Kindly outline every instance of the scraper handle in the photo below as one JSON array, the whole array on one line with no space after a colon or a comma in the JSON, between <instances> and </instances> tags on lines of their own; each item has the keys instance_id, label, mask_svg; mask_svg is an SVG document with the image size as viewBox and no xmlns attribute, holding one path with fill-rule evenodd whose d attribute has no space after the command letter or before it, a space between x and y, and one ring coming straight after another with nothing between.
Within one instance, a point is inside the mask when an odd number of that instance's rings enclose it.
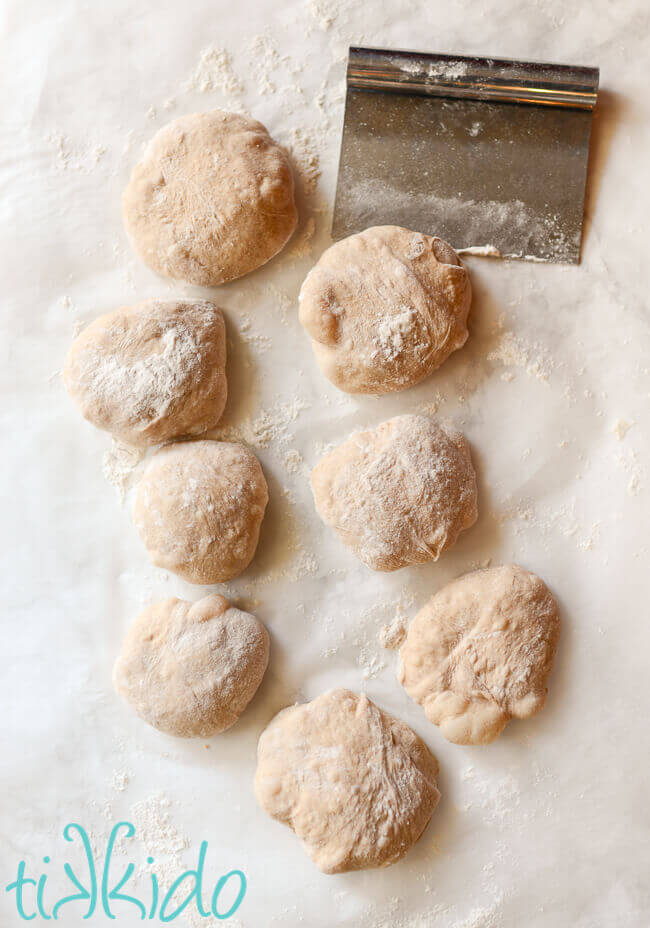
<instances>
[{"instance_id":1,"label":"scraper handle","mask_svg":"<svg viewBox=\"0 0 650 928\"><path fill-rule=\"evenodd\" d=\"M350 47L347 74L348 88L352 90L371 90L419 95L556 106L592 110L596 104L600 70L596 68L490 58L485 58L359 47Z\"/></svg>"}]
</instances>

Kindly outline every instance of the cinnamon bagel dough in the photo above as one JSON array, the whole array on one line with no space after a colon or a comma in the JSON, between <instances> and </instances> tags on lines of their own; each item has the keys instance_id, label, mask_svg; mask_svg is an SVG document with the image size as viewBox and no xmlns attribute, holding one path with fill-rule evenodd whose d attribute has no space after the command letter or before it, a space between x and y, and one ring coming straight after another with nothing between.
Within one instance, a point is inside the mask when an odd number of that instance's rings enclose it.
<instances>
[{"instance_id":1,"label":"cinnamon bagel dough","mask_svg":"<svg viewBox=\"0 0 650 928\"><path fill-rule=\"evenodd\" d=\"M191 583L208 584L227 581L241 573L253 558L268 497L267 485L258 459L243 444L203 440L166 445L153 456L138 487L134 511L134 522L153 564L168 569Z\"/></svg>"},{"instance_id":2,"label":"cinnamon bagel dough","mask_svg":"<svg viewBox=\"0 0 650 928\"><path fill-rule=\"evenodd\" d=\"M326 251L304 281L300 294L300 321L310 336L317 361L326 377L340 389L350 393L384 394L411 387L432 373L455 350L461 347L467 339L467 318L471 301L471 289L468 274L454 250L442 240L395 226L371 227L336 243Z\"/></svg>"},{"instance_id":3,"label":"cinnamon bagel dough","mask_svg":"<svg viewBox=\"0 0 650 928\"><path fill-rule=\"evenodd\" d=\"M261 266L280 251L291 236L297 224L293 177L287 155L260 123L237 114L216 110L181 117L162 128L149 143L141 161L135 168L123 197L123 211L127 232L138 254L154 270L169 277L202 286L213 286L235 279Z\"/></svg>"},{"instance_id":4,"label":"cinnamon bagel dough","mask_svg":"<svg viewBox=\"0 0 650 928\"><path fill-rule=\"evenodd\" d=\"M223 413L227 398L225 326L222 311L212 303L149 300L101 315L72 342L64 369L64 383L72 398L88 421L130 445L145 446L185 435L199 434L215 426Z\"/></svg>"},{"instance_id":5,"label":"cinnamon bagel dough","mask_svg":"<svg viewBox=\"0 0 650 928\"><path fill-rule=\"evenodd\" d=\"M284 709L271 722L259 739L255 791L258 802L272 817L289 826L301 840L311 859L325 874L387 866L401 859L422 835L440 798L436 782L438 764L422 740L404 723L383 712L364 695L358 695L346 689L334 689L305 704Z\"/></svg>"},{"instance_id":6,"label":"cinnamon bagel dough","mask_svg":"<svg viewBox=\"0 0 650 928\"><path fill-rule=\"evenodd\" d=\"M516 564L471 572L440 589L412 621L400 653L399 679L411 697L423 706L428 717L449 741L461 744L484 744L495 740L511 718L528 719L543 707L547 694L546 681L551 670L559 637L560 623L557 602L539 577Z\"/></svg>"},{"instance_id":7,"label":"cinnamon bagel dough","mask_svg":"<svg viewBox=\"0 0 650 928\"><path fill-rule=\"evenodd\" d=\"M255 617L230 605L223 596L212 594L195 603L173 598L148 606L136 619L127 633L120 655L115 663L113 677L115 689L143 720L160 731L180 737L207 737L225 730L235 723L258 689L267 667L269 654L269 636L262 623Z\"/></svg>"},{"instance_id":8,"label":"cinnamon bagel dough","mask_svg":"<svg viewBox=\"0 0 650 928\"><path fill-rule=\"evenodd\" d=\"M322 519L335 530L342 541L369 567L375 570L388 571L437 559L443 551L453 545L459 533L473 524L477 517L477 488L468 445L462 433L443 429L426 416L402 415L391 419L371 430L355 434L346 442L322 458L312 473L312 485L316 507Z\"/></svg>"}]
</instances>

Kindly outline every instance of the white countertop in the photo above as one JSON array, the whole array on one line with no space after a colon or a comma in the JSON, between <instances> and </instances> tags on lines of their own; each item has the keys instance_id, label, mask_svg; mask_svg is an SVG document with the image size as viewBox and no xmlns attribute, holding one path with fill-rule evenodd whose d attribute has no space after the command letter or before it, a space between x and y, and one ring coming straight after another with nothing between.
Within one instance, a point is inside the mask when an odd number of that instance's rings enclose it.
<instances>
[{"instance_id":1,"label":"white countertop","mask_svg":"<svg viewBox=\"0 0 650 928\"><path fill-rule=\"evenodd\" d=\"M60 836L65 823L79 822L88 829L101 856L112 824L129 818L139 831L128 856L140 867L149 851L168 874L195 863L201 840L208 840L207 882L236 867L247 873L247 897L230 925L370 928L601 928L639 928L648 921L648 649L648 416L650 361L647 152L650 135L648 10L643 0L516 3L510 0L468 2L221 0L5 1L3 20L3 133L0 166L3 269L3 631L0 876L5 887L22 858L40 874L47 853L53 898L65 891L61 865L79 853ZM435 375L414 390L380 398L349 398L324 381L298 322L296 300L301 280L328 242L342 115L344 56L350 42L599 65L602 95L594 126L583 261L578 268L467 257L475 292L470 339ZM109 675L125 629L144 603L173 594L196 600L204 592L150 566L130 519L131 490L123 501L102 473L110 439L80 420L57 376L75 328L119 304L174 294L212 296L225 308L230 342L228 432L251 442L267 473L271 498L256 561L223 592L255 610L271 631L273 656L265 682L238 726L206 744L169 739L142 724L113 694ZM258 809L252 791L257 736L276 710L337 684L360 690L420 732L440 762L442 800L422 840L401 863L387 870L327 877L317 871L293 835ZM257 273L215 292L161 281L133 256L122 228L119 196L143 143L171 117L216 106L245 108L293 151L300 172L302 229L284 254ZM563 631L546 709L531 722L512 722L494 745L474 748L449 745L395 680L396 654L381 648L377 633L401 609L409 618L442 583L490 559L492 564L515 560L540 574L561 600ZM383 575L368 572L316 518L307 478L324 445L400 412L425 410L461 427L471 441L480 476L480 520L439 563ZM12 896L1 891L2 926L19 924ZM117 908L119 926L141 924L133 907ZM62 910L60 923L78 926L83 906ZM110 924L97 912L88 924Z\"/></svg>"}]
</instances>

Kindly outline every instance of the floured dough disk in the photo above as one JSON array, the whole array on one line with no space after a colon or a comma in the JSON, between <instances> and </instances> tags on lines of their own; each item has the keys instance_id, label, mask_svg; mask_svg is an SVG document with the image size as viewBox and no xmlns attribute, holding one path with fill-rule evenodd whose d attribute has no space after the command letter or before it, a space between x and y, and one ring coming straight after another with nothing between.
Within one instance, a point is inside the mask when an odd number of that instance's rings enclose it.
<instances>
[{"instance_id":1,"label":"floured dough disk","mask_svg":"<svg viewBox=\"0 0 650 928\"><path fill-rule=\"evenodd\" d=\"M459 533L474 524L477 518L477 485L467 442L460 432L444 429L425 416L403 415L391 419L371 430L355 434L346 442L323 457L312 473L312 486L317 509L322 519L335 530L342 541L369 567L375 570L389 571L437 559L443 551L453 545Z\"/></svg>"},{"instance_id":2,"label":"floured dough disk","mask_svg":"<svg viewBox=\"0 0 650 928\"><path fill-rule=\"evenodd\" d=\"M134 522L153 564L168 569L191 583L208 584L227 581L240 574L250 563L256 550L260 528L268 498L267 485L258 459L243 444L203 440L166 445L154 455L139 484L134 510Z\"/></svg>"},{"instance_id":3,"label":"floured dough disk","mask_svg":"<svg viewBox=\"0 0 650 928\"><path fill-rule=\"evenodd\" d=\"M436 778L439 766L422 740L404 723L383 712L364 695L358 695L346 689L334 689L308 703L284 709L271 722L259 739L255 792L258 802L272 817L289 826L301 840L309 856L325 874L387 866L400 860L421 836L439 800Z\"/></svg>"},{"instance_id":4,"label":"floured dough disk","mask_svg":"<svg viewBox=\"0 0 650 928\"><path fill-rule=\"evenodd\" d=\"M471 301L471 287L467 272L453 249L442 240L395 226L380 226L371 228L336 243L326 251L304 281L300 294L300 321L310 336L317 361L326 377L339 388L350 393L383 394L411 387L432 373L455 350L461 347L467 339L467 318Z\"/></svg>"},{"instance_id":5,"label":"floured dough disk","mask_svg":"<svg viewBox=\"0 0 650 928\"><path fill-rule=\"evenodd\" d=\"M543 707L547 693L546 682L554 660L560 627L558 604L539 577L519 566L508 565L470 573L447 585L433 596L412 622L400 653L399 679L413 699L424 707L426 714L448 740L460 744L484 744L495 740L511 718L530 718Z\"/></svg>"},{"instance_id":6,"label":"floured dough disk","mask_svg":"<svg viewBox=\"0 0 650 928\"><path fill-rule=\"evenodd\" d=\"M258 689L267 667L269 655L269 636L263 624L252 615L235 608L221 595L208 595L195 603L173 598L148 606L136 619L127 633L121 653L114 666L113 680L116 691L146 723L163 732L180 737L207 737L225 730L236 722Z\"/></svg>"},{"instance_id":7,"label":"floured dough disk","mask_svg":"<svg viewBox=\"0 0 650 928\"><path fill-rule=\"evenodd\" d=\"M227 398L225 325L221 309L209 302L185 302L149 300L102 315L87 327L72 343L64 369L64 382L72 398L88 421L129 445L144 446L187 435L200 434L215 426L223 413Z\"/></svg>"},{"instance_id":8,"label":"floured dough disk","mask_svg":"<svg viewBox=\"0 0 650 928\"><path fill-rule=\"evenodd\" d=\"M297 222L293 178L287 155L260 123L241 115L216 110L181 117L162 128L147 146L142 160L135 168L123 197L123 211L127 232L137 252L152 269L169 277L202 286L214 286L240 277L264 264L281 250L293 233Z\"/></svg>"}]
</instances>

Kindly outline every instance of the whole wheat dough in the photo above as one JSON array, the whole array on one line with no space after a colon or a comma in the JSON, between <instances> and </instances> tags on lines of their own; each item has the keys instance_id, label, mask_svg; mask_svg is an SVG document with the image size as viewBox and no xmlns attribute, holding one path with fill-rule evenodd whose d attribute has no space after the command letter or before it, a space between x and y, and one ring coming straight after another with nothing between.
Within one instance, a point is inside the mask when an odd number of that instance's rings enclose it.
<instances>
[{"instance_id":1,"label":"whole wheat dough","mask_svg":"<svg viewBox=\"0 0 650 928\"><path fill-rule=\"evenodd\" d=\"M240 115L216 110L181 117L162 128L149 143L141 161L135 168L123 197L123 211L127 232L138 254L154 270L169 277L202 286L214 286L237 278L261 266L281 250L293 233L297 222L293 178L287 155L260 123Z\"/></svg>"},{"instance_id":2,"label":"whole wheat dough","mask_svg":"<svg viewBox=\"0 0 650 928\"><path fill-rule=\"evenodd\" d=\"M304 281L300 294L300 320L311 338L316 358L325 376L340 389L350 393L382 394L408 388L426 378L454 351L464 344L468 335L466 323L471 301L471 288L467 272L453 249L442 240L394 226L372 227L337 243L326 251Z\"/></svg>"},{"instance_id":3,"label":"whole wheat dough","mask_svg":"<svg viewBox=\"0 0 650 928\"><path fill-rule=\"evenodd\" d=\"M547 694L546 681L551 670L560 630L558 605L542 580L534 574L515 564L472 572L447 585L433 596L412 622L400 653L399 679L413 699L424 707L427 716L449 741L461 744L484 744L495 740L511 718L529 718L543 707Z\"/></svg>"},{"instance_id":4,"label":"whole wheat dough","mask_svg":"<svg viewBox=\"0 0 650 928\"><path fill-rule=\"evenodd\" d=\"M388 571L437 559L443 551L453 545L459 533L473 524L477 517L477 485L467 442L460 432L444 429L425 416L403 415L391 419L371 430L355 434L343 444L324 456L312 472L312 486L317 509L322 519L335 530L342 541L369 567L375 570Z\"/></svg>"},{"instance_id":5,"label":"whole wheat dough","mask_svg":"<svg viewBox=\"0 0 650 928\"><path fill-rule=\"evenodd\" d=\"M166 445L154 455L138 486L134 512L134 522L153 564L168 569L191 583L208 584L230 580L242 572L250 563L256 550L260 528L268 498L267 485L258 459L242 444L203 440Z\"/></svg>"},{"instance_id":6,"label":"whole wheat dough","mask_svg":"<svg viewBox=\"0 0 650 928\"><path fill-rule=\"evenodd\" d=\"M269 636L262 623L255 617L234 607L222 596L213 593L195 603L173 598L148 606L136 619L128 631L120 654L114 666L113 678L115 689L143 720L158 730L178 737L207 737L225 730L236 722L258 689L267 667L269 655Z\"/></svg>"},{"instance_id":7,"label":"whole wheat dough","mask_svg":"<svg viewBox=\"0 0 650 928\"><path fill-rule=\"evenodd\" d=\"M185 435L199 434L215 426L223 413L227 398L225 326L222 311L211 303L150 300L120 308L96 319L71 344L64 370L64 382L72 398L88 421L130 445L141 446L162 442Z\"/></svg>"},{"instance_id":8,"label":"whole wheat dough","mask_svg":"<svg viewBox=\"0 0 650 928\"><path fill-rule=\"evenodd\" d=\"M383 712L364 695L358 695L346 689L334 689L307 703L282 710L259 737L255 792L258 802L271 816L290 827L301 840L309 856L325 874L391 865L402 858L422 835L440 798L436 782L438 764L422 740L404 723Z\"/></svg>"}]
</instances>

